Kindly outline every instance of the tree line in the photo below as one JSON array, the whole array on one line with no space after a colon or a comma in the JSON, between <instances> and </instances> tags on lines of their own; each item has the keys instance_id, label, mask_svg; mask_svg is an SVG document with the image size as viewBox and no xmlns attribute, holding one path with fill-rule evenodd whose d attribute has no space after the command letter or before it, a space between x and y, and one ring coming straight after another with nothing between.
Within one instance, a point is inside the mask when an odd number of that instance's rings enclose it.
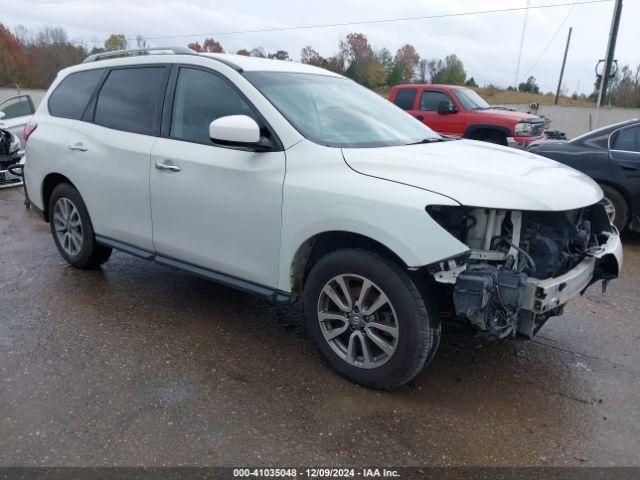
<instances>
[{"instance_id":1,"label":"tree line","mask_svg":"<svg viewBox=\"0 0 640 480\"><path fill-rule=\"evenodd\" d=\"M413 45L404 43L394 54L386 48L375 49L363 33L350 33L340 41L336 53L325 57L310 45L303 48L299 55L300 61L342 74L369 88L379 89L403 83L433 83L478 86L473 77L468 77L462 60L453 53L442 58L422 58ZM61 69L81 62L87 55L129 48L144 48L149 46L147 40L139 34L133 42L121 34L112 34L101 44L88 48L71 41L63 28L46 26L34 31L21 25L10 31L0 23L0 86L18 86L22 88L47 88ZM611 81L607 97L608 103L619 106L640 107L640 65L634 70L625 64ZM258 46L251 49L242 49L232 53L249 56L282 60L292 60L286 49L269 52ZM189 43L188 47L198 52L226 53L221 43L212 38L208 38L201 42ZM536 78L531 76L516 87L518 91L541 94ZM595 99L598 87L597 81L594 91L588 98ZM497 88L494 84L484 87Z\"/></svg>"}]
</instances>

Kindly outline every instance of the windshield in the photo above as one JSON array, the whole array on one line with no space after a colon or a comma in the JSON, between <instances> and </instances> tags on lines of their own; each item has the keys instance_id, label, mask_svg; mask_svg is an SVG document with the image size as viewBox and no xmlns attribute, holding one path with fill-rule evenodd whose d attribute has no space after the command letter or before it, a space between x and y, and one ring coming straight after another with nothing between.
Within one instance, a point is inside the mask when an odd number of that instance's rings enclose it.
<instances>
[{"instance_id":1,"label":"windshield","mask_svg":"<svg viewBox=\"0 0 640 480\"><path fill-rule=\"evenodd\" d=\"M459 88L455 89L455 93L458 99L463 106L465 110L478 110L483 109L490 108L489 104L473 90L466 88Z\"/></svg>"},{"instance_id":2,"label":"windshield","mask_svg":"<svg viewBox=\"0 0 640 480\"><path fill-rule=\"evenodd\" d=\"M410 144L441 137L423 124L379 95L346 78L312 74L269 72L246 72L245 76L288 120L305 137L317 143L328 146L345 148L393 146Z\"/></svg>"}]
</instances>

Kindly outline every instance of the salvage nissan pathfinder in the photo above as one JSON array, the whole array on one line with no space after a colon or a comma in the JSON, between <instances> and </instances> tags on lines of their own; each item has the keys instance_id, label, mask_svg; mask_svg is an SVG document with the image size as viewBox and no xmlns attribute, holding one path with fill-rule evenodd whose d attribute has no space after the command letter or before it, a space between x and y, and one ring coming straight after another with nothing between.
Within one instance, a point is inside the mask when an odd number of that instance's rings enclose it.
<instances>
[{"instance_id":1,"label":"salvage nissan pathfinder","mask_svg":"<svg viewBox=\"0 0 640 480\"><path fill-rule=\"evenodd\" d=\"M165 48L103 53L60 72L25 130L26 146L25 178L30 204L49 222L55 244L66 261L78 269L96 268L108 260L113 248L281 301L302 300L309 333L334 370L358 383L377 388L392 388L411 380L435 354L441 334L440 310L448 310L491 338L532 337L550 317L560 315L566 303L596 281L616 278L622 263L621 242L604 209L601 188L587 176L551 160L498 145L442 137L382 97L337 74L299 63L221 54L196 54L190 50Z\"/></svg>"}]
</instances>

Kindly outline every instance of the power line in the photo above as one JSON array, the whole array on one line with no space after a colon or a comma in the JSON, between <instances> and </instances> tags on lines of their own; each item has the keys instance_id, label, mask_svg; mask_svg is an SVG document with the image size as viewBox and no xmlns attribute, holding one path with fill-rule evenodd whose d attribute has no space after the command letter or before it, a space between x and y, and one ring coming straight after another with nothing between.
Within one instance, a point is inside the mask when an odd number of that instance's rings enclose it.
<instances>
[{"instance_id":1,"label":"power line","mask_svg":"<svg viewBox=\"0 0 640 480\"><path fill-rule=\"evenodd\" d=\"M608 3L613 0L583 0L579 1L551 4L538 5L530 7L515 7L509 8L466 12L443 14L372 20L325 24L284 27L265 28L248 30L215 32L191 34L168 35L158 36L143 36L147 40L154 40L173 39L195 37L211 37L229 35L257 33L279 32L284 31L337 27L376 24L410 21L447 18L495 13L514 12L528 9L542 9L590 4ZM73 42L74 43L85 44L102 42L98 40L85 41ZM126 38L127 41L132 41L136 38Z\"/></svg>"},{"instance_id":2,"label":"power line","mask_svg":"<svg viewBox=\"0 0 640 480\"><path fill-rule=\"evenodd\" d=\"M116 0L86 0L88 1L69 2L65 3L53 4L39 6L36 8L3 11L2 14L9 14L18 13L31 12L43 9L55 8L66 7L72 7L78 5L87 5L94 4L112 2Z\"/></svg>"},{"instance_id":3,"label":"power line","mask_svg":"<svg viewBox=\"0 0 640 480\"><path fill-rule=\"evenodd\" d=\"M531 66L527 72L522 78L526 78L531 73L538 63L546 53L555 40L558 34L565 24L569 17L573 11L575 6L581 4L577 1L571 4L571 8L558 27L549 41L540 54Z\"/></svg>"}]
</instances>

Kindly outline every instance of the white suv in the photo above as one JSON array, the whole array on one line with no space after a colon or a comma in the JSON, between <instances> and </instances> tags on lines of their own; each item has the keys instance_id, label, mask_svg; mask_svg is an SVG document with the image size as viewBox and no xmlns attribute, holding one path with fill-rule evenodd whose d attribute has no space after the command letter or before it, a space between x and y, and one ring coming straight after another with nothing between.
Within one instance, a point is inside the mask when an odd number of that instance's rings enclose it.
<instances>
[{"instance_id":1,"label":"white suv","mask_svg":"<svg viewBox=\"0 0 640 480\"><path fill-rule=\"evenodd\" d=\"M561 314L565 303L597 280L616 278L622 261L621 243L600 202L603 194L597 184L577 171L536 155L490 144L441 137L384 98L333 72L297 63L219 54L196 54L181 48L100 55L60 72L27 128L25 180L31 204L48 221L59 252L75 268L94 268L106 262L114 248L280 301L302 300L309 332L335 371L359 383L381 389L399 386L414 377L436 352L441 333L441 311L448 311L494 339L518 335L531 337L549 317Z\"/></svg>"}]
</instances>

